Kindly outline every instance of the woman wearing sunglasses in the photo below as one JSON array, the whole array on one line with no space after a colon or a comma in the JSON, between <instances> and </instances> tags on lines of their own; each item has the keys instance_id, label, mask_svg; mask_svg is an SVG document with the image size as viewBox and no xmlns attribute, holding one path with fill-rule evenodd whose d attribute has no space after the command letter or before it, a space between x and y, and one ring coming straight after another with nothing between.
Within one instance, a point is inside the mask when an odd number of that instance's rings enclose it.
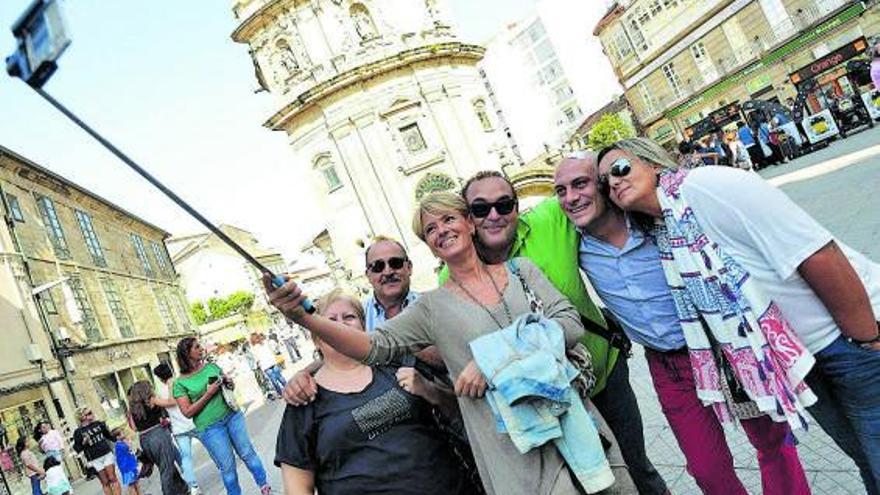
<instances>
[{"instance_id":1,"label":"woman wearing sunglasses","mask_svg":"<svg viewBox=\"0 0 880 495\"><path fill-rule=\"evenodd\" d=\"M757 413L795 428L806 427L805 408L859 467L869 493L880 493L880 442L874 434L880 427L880 330L880 266L841 244L783 193L754 174L730 168L713 167L691 171L680 169L659 145L650 140L637 138L621 141L599 153L599 177L612 201L624 209L654 240L684 335L698 397L713 409L720 422ZM773 459L761 459L762 475ZM761 436L756 432L749 434L751 440Z\"/></svg>"},{"instance_id":2,"label":"woman wearing sunglasses","mask_svg":"<svg viewBox=\"0 0 880 495\"><path fill-rule=\"evenodd\" d=\"M409 352L433 345L437 346L454 382L460 408L485 490L490 494L568 494L583 493L553 442L547 443L521 454L509 437L498 433L498 425L489 404L482 399L488 384L473 360L469 342L508 326L519 316L532 310L526 292L527 286L543 304L543 316L561 325L567 347L574 346L583 333L578 313L573 307L528 260L519 258L514 261L522 278L522 282L507 264L485 265L478 256L473 241L475 227L470 217L467 205L460 196L448 193L433 193L422 199L413 219L413 231L449 269L449 279L439 288L425 293L403 313L381 325L370 335L324 317L306 314L299 305L305 296L292 280L276 290L269 279L264 280L271 303L293 320L312 331L324 342L343 354L370 365L386 364ZM607 487L609 472L598 442L599 456L605 463L593 473L602 476L602 489ZM588 493L599 491L595 486L587 486Z\"/></svg>"}]
</instances>

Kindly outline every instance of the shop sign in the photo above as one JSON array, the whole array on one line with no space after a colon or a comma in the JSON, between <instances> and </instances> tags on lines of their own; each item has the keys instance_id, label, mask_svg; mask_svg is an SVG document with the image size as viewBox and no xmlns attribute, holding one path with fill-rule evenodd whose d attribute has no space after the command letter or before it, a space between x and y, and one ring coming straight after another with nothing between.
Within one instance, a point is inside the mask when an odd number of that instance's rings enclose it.
<instances>
[{"instance_id":1,"label":"shop sign","mask_svg":"<svg viewBox=\"0 0 880 495\"><path fill-rule=\"evenodd\" d=\"M652 130L651 139L659 143L662 143L670 139L674 134L674 130L670 123L665 123Z\"/></svg>"},{"instance_id":2,"label":"shop sign","mask_svg":"<svg viewBox=\"0 0 880 495\"><path fill-rule=\"evenodd\" d=\"M789 76L792 83L797 84L821 74L826 71L835 67L846 61L859 55L867 49L867 42L863 36L835 50L827 55L796 71Z\"/></svg>"},{"instance_id":3,"label":"shop sign","mask_svg":"<svg viewBox=\"0 0 880 495\"><path fill-rule=\"evenodd\" d=\"M802 126L810 142L815 144L821 141L839 135L839 130L830 111L826 109L822 111L804 118L802 122Z\"/></svg>"},{"instance_id":4,"label":"shop sign","mask_svg":"<svg viewBox=\"0 0 880 495\"><path fill-rule=\"evenodd\" d=\"M756 94L766 87L771 85L771 80L768 74L764 73L746 82L745 86L747 90L750 95Z\"/></svg>"}]
</instances>

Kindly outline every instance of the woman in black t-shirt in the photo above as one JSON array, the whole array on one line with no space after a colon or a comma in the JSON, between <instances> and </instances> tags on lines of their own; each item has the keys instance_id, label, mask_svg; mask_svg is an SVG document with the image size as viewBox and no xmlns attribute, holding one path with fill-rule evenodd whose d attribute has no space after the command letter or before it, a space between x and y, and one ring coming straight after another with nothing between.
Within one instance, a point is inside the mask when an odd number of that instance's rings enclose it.
<instances>
[{"instance_id":1,"label":"woman in black t-shirt","mask_svg":"<svg viewBox=\"0 0 880 495\"><path fill-rule=\"evenodd\" d=\"M370 367L347 357L315 338L315 343L323 357L323 364L315 377L319 392L314 402L302 407L287 406L277 440L275 464L281 467L285 490L289 494L312 494L316 488L319 495L385 493L431 495L472 493L448 445L436 432L431 415L431 404L413 394L414 389L425 387L420 377L398 376L396 368ZM318 305L323 316L360 329L364 329L364 313L359 300L335 289Z\"/></svg>"},{"instance_id":2,"label":"woman in black t-shirt","mask_svg":"<svg viewBox=\"0 0 880 495\"><path fill-rule=\"evenodd\" d=\"M141 447L144 452L160 471L162 491L164 495L184 495L189 494L189 488L182 478L175 466L175 460L177 456L176 448L169 428L163 420L166 416L165 409L155 404L155 393L149 381L139 381L132 385L128 394L131 424L138 433Z\"/></svg>"},{"instance_id":3,"label":"woman in black t-shirt","mask_svg":"<svg viewBox=\"0 0 880 495\"><path fill-rule=\"evenodd\" d=\"M114 457L109 442L114 440L104 422L95 420L93 412L88 408L83 408L79 411L80 427L75 430L73 436L73 447L76 452L84 454L88 465L94 469L105 492L117 494L121 493L121 487L117 477Z\"/></svg>"}]
</instances>

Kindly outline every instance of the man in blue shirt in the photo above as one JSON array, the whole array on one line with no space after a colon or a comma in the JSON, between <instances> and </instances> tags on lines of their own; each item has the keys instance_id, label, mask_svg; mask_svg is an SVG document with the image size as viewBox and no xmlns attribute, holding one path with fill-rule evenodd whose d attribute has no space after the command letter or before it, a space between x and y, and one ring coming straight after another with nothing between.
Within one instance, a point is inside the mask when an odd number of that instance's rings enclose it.
<instances>
[{"instance_id":1,"label":"man in blue shirt","mask_svg":"<svg viewBox=\"0 0 880 495\"><path fill-rule=\"evenodd\" d=\"M704 493L746 494L745 488L736 475L731 454L721 425L712 409L704 406L698 397L685 338L660 260L658 249L650 237L646 235L600 193L595 155L565 159L557 167L554 182L555 193L563 210L582 235L580 251L580 264L600 298L620 321L628 337L644 346L655 389L665 415L685 456L688 470ZM789 441L790 428L784 423L775 423L765 415L740 421L750 440L757 450L764 493L810 493L794 446Z\"/></svg>"},{"instance_id":2,"label":"man in blue shirt","mask_svg":"<svg viewBox=\"0 0 880 495\"><path fill-rule=\"evenodd\" d=\"M381 324L395 316L417 299L418 293L409 289L412 270L412 264L408 257L404 248L398 241L384 237L377 237L365 252L366 275L373 289L373 293L363 303L365 312L366 330L370 333Z\"/></svg>"}]
</instances>

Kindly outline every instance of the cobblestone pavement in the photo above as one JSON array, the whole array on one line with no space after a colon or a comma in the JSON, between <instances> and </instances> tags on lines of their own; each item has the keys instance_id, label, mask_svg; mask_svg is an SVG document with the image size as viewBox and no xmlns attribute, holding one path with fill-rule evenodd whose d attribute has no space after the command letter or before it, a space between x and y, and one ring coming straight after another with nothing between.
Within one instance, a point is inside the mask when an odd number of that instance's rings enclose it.
<instances>
[{"instance_id":1,"label":"cobblestone pavement","mask_svg":"<svg viewBox=\"0 0 880 495\"><path fill-rule=\"evenodd\" d=\"M880 128L855 135L793 162L762 171L761 175L772 180L783 182L782 189L844 242L876 261L880 259L880 179ZM675 494L696 494L700 493L684 466L684 459L658 404L641 349L637 349L630 363L632 384L637 394L644 421L649 454ZM854 465L814 423L808 432L798 433L799 451L814 494L842 495L865 493ZM264 405L254 403L249 408L248 421L249 429L260 455L267 467L273 487L281 493L280 472L271 465L277 430L284 407L279 401ZM737 471L750 493L761 493L760 479L755 452L741 430L728 431L728 441L734 456ZM197 444L196 453L197 474L206 495L223 494L223 489L217 471L201 446ZM239 474L244 493L259 493L246 470L239 462ZM101 490L96 480L78 484L76 495L99 495ZM158 474L143 484L143 494L159 495ZM815 177L803 177L806 170Z\"/></svg>"}]
</instances>

